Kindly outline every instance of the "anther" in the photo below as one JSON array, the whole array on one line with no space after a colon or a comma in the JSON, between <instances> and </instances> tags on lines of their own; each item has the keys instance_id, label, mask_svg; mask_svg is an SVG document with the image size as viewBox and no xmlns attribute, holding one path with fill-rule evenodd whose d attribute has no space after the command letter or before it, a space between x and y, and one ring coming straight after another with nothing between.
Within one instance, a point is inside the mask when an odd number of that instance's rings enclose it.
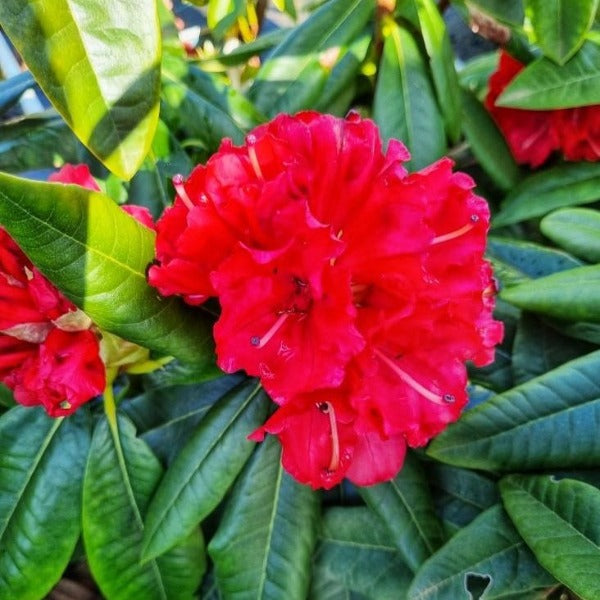
<instances>
[{"instance_id":1,"label":"anther","mask_svg":"<svg viewBox=\"0 0 600 600\"><path fill-rule=\"evenodd\" d=\"M177 194L181 199L189 210L193 210L194 205L187 193L184 186L184 178L181 174L177 174L172 177L172 182Z\"/></svg>"},{"instance_id":2,"label":"anther","mask_svg":"<svg viewBox=\"0 0 600 600\"><path fill-rule=\"evenodd\" d=\"M445 397L443 398L433 392L425 387L406 372L403 370L394 362L380 351L376 349L375 354L398 375L400 379L415 391L426 399L437 404L443 404L444 399L448 402Z\"/></svg>"},{"instance_id":3,"label":"anther","mask_svg":"<svg viewBox=\"0 0 600 600\"><path fill-rule=\"evenodd\" d=\"M278 318L271 328L267 332L264 336L260 337L256 336L251 337L250 341L251 345L257 348L261 348L265 346L273 337L286 321L290 314L289 312L283 312Z\"/></svg>"},{"instance_id":4,"label":"anther","mask_svg":"<svg viewBox=\"0 0 600 600\"><path fill-rule=\"evenodd\" d=\"M451 404L455 402L455 396L451 394L444 394L443 399L445 402Z\"/></svg>"},{"instance_id":5,"label":"anther","mask_svg":"<svg viewBox=\"0 0 600 600\"><path fill-rule=\"evenodd\" d=\"M329 403L327 402L320 402L316 404L316 405L320 412L327 414L329 411Z\"/></svg>"},{"instance_id":6,"label":"anther","mask_svg":"<svg viewBox=\"0 0 600 600\"><path fill-rule=\"evenodd\" d=\"M59 402L59 407L64 410L68 410L71 409L72 405L66 400Z\"/></svg>"}]
</instances>

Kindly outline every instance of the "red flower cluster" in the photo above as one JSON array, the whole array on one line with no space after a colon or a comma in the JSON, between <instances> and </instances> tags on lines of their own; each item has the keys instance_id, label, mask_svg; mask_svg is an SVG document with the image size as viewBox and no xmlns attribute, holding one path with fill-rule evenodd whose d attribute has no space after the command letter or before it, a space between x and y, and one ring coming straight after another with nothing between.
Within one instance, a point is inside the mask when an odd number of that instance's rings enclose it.
<instances>
[{"instance_id":1,"label":"red flower cluster","mask_svg":"<svg viewBox=\"0 0 600 600\"><path fill-rule=\"evenodd\" d=\"M538 111L500 107L495 105L496 100L518 73L523 69L524 65L503 51L496 71L489 79L489 91L485 100L485 105L502 132L516 161L536 168L544 163L554 151L560 151L568 161L600 161L600 105L596 105L558 110Z\"/></svg>"},{"instance_id":2,"label":"red flower cluster","mask_svg":"<svg viewBox=\"0 0 600 600\"><path fill-rule=\"evenodd\" d=\"M176 178L176 201L157 223L157 264L150 269L149 280L163 295L180 294L193 305L216 295L223 310L214 330L220 367L228 373L241 369L257 377L280 408L251 438L260 441L266 433L278 435L283 447L283 466L301 482L328 489L346 476L357 484L368 485L394 477L403 464L406 445L421 446L457 417L467 401L465 360L488 365L503 334L502 324L491 319L495 292L490 265L482 259L489 217L487 202L472 193L473 182L467 175L452 172L452 162L446 158L410 176L401 164L410 157L402 144L392 139L384 156L376 125L353 114L345 120L307 111L294 116L282 115L251 132L242 148L225 141L206 165L197 167L186 181Z\"/></svg>"},{"instance_id":3,"label":"red flower cluster","mask_svg":"<svg viewBox=\"0 0 600 600\"><path fill-rule=\"evenodd\" d=\"M106 386L106 370L101 356L100 345L91 320L55 288L33 265L4 229L0 228L0 381L13 390L16 401L26 406L42 405L50 416L56 417L70 415L82 404L101 393ZM49 181L77 184L92 190L100 190L86 165L66 165L59 172L50 176ZM152 218L148 211L140 207L123 207L144 224L152 226Z\"/></svg>"}]
</instances>

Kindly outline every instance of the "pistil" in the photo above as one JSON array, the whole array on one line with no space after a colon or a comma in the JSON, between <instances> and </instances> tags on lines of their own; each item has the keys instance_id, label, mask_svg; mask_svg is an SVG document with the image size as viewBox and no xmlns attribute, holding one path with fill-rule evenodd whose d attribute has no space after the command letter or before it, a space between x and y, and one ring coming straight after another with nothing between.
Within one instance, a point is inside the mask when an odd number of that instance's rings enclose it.
<instances>
[{"instance_id":1,"label":"pistil","mask_svg":"<svg viewBox=\"0 0 600 600\"><path fill-rule=\"evenodd\" d=\"M475 225L479 220L479 215L473 214L470 218L471 222L466 224L460 228L446 234L441 235L434 238L431 243L433 245L441 243L460 237L473 229Z\"/></svg>"}]
</instances>

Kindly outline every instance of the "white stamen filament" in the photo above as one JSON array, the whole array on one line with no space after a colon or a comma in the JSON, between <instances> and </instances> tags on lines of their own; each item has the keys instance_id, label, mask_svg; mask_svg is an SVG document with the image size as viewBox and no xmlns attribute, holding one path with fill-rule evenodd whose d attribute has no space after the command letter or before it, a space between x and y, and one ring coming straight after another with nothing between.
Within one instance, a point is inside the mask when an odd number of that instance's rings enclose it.
<instances>
[{"instance_id":1,"label":"white stamen filament","mask_svg":"<svg viewBox=\"0 0 600 600\"><path fill-rule=\"evenodd\" d=\"M328 471L333 472L338 469L340 460L339 443L339 439L334 407L330 402L326 402L327 408L328 408L327 413L329 417L331 433L332 451L330 463L328 467Z\"/></svg>"},{"instance_id":2,"label":"white stamen filament","mask_svg":"<svg viewBox=\"0 0 600 600\"><path fill-rule=\"evenodd\" d=\"M286 321L290 314L289 312L285 312L279 316L279 317L273 325L267 332L264 336L261 337L256 347L261 348L265 346L273 337Z\"/></svg>"},{"instance_id":3,"label":"white stamen filament","mask_svg":"<svg viewBox=\"0 0 600 600\"><path fill-rule=\"evenodd\" d=\"M428 400L437 404L444 405L443 398L429 390L417 381L410 375L403 370L393 361L378 350L376 348L375 354L398 375L400 379L418 393Z\"/></svg>"},{"instance_id":4,"label":"white stamen filament","mask_svg":"<svg viewBox=\"0 0 600 600\"><path fill-rule=\"evenodd\" d=\"M173 184L177 194L181 199L189 210L193 210L194 206L185 189L184 184L183 176L179 175L175 175L172 179Z\"/></svg>"},{"instance_id":5,"label":"white stamen filament","mask_svg":"<svg viewBox=\"0 0 600 600\"><path fill-rule=\"evenodd\" d=\"M259 179L264 180L264 178L258 159L255 147L256 140L255 136L251 134L246 138L249 159L253 169L256 175Z\"/></svg>"}]
</instances>

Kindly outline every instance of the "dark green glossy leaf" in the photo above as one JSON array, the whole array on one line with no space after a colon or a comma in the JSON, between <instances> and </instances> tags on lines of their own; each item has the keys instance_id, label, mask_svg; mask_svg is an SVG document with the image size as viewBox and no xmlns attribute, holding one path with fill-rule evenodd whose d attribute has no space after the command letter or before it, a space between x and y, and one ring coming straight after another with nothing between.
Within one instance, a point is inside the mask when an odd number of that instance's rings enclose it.
<instances>
[{"instance_id":1,"label":"dark green glossy leaf","mask_svg":"<svg viewBox=\"0 0 600 600\"><path fill-rule=\"evenodd\" d=\"M519 169L501 133L485 108L470 92L463 90L461 98L462 102L462 126L465 136L469 143L474 156L479 160L481 166L496 185L502 190L507 191L514 188L520 178Z\"/></svg>"},{"instance_id":2,"label":"dark green glossy leaf","mask_svg":"<svg viewBox=\"0 0 600 600\"><path fill-rule=\"evenodd\" d=\"M53 110L49 110L44 113L15 120L0 126L0 171L15 173L36 169L53 167L56 160L73 163L82 162L85 150L61 117Z\"/></svg>"},{"instance_id":3,"label":"dark green glossy leaf","mask_svg":"<svg viewBox=\"0 0 600 600\"><path fill-rule=\"evenodd\" d=\"M164 600L191 599L201 580L205 567L204 547L200 530L195 531L180 545L158 559L140 565L141 545L144 531L143 518L150 498L162 475L162 468L146 444L135 437L135 428L126 417L120 416L110 423L104 418L98 425L94 434L83 487L83 534L87 559L93 576L105 596L111 600L138 598Z\"/></svg>"},{"instance_id":4,"label":"dark green glossy leaf","mask_svg":"<svg viewBox=\"0 0 600 600\"><path fill-rule=\"evenodd\" d=\"M493 398L465 413L460 420L450 426L431 443L426 453L438 460L458 466L503 471L554 468L589 467L597 465L600 458L600 442L595 425L600 417L600 382L597 376L600 369L600 350L568 363Z\"/></svg>"},{"instance_id":5,"label":"dark green glossy leaf","mask_svg":"<svg viewBox=\"0 0 600 600\"><path fill-rule=\"evenodd\" d=\"M520 384L545 373L568 361L593 351L595 346L586 342L568 338L530 313L523 313L518 326L513 347L512 363L515 383Z\"/></svg>"},{"instance_id":6,"label":"dark green glossy leaf","mask_svg":"<svg viewBox=\"0 0 600 600\"><path fill-rule=\"evenodd\" d=\"M579 267L507 288L500 293L503 299L523 309L570 321L585 321L595 323L600 323L600 265Z\"/></svg>"},{"instance_id":7,"label":"dark green glossy leaf","mask_svg":"<svg viewBox=\"0 0 600 600\"><path fill-rule=\"evenodd\" d=\"M162 108L162 116L172 129L179 131L207 152L215 151L223 138L228 137L238 144L244 141L244 132L266 120L246 98L217 75L207 73L182 61L170 58L166 61L163 69Z\"/></svg>"},{"instance_id":8,"label":"dark green glossy leaf","mask_svg":"<svg viewBox=\"0 0 600 600\"><path fill-rule=\"evenodd\" d=\"M489 78L497 69L499 57L499 53L495 52L490 52L473 58L467 61L458 71L458 75L461 86L475 95L481 101L487 90Z\"/></svg>"},{"instance_id":9,"label":"dark green glossy leaf","mask_svg":"<svg viewBox=\"0 0 600 600\"><path fill-rule=\"evenodd\" d=\"M516 527L541 564L560 581L566 585L583 600L595 600L600 597L600 580L597 575L600 562L600 490L587 484L573 480L565 479L558 482L547 476L530 477L514 475L501 481L500 487L505 507Z\"/></svg>"},{"instance_id":10,"label":"dark green glossy leaf","mask_svg":"<svg viewBox=\"0 0 600 600\"><path fill-rule=\"evenodd\" d=\"M600 262L600 211L580 208L557 210L544 218L541 222L540 227L543 233L558 245L575 255L589 262Z\"/></svg>"},{"instance_id":11,"label":"dark green glossy leaf","mask_svg":"<svg viewBox=\"0 0 600 600\"><path fill-rule=\"evenodd\" d=\"M478 10L502 22L514 25L522 25L524 17L524 11L523 0L466 0L467 4L470 8Z\"/></svg>"},{"instance_id":12,"label":"dark green glossy leaf","mask_svg":"<svg viewBox=\"0 0 600 600\"><path fill-rule=\"evenodd\" d=\"M150 146L158 118L160 59L160 32L154 0L138 0L135 10L117 0L91 0L75 5L65 0L4 0L0 5L0 23L25 60L36 80L80 140L110 169L125 180L131 178L145 157Z\"/></svg>"},{"instance_id":13,"label":"dark green glossy leaf","mask_svg":"<svg viewBox=\"0 0 600 600\"><path fill-rule=\"evenodd\" d=\"M486 592L480 597L489 600L511 599L516 600L536 600L541 597L541 592L555 583L553 578L541 568L521 538L500 506L496 505L481 514L465 528L461 530L443 547L425 563L412 583L407 597L411 600L455 600L473 598L469 591L479 579Z\"/></svg>"},{"instance_id":14,"label":"dark green glossy leaf","mask_svg":"<svg viewBox=\"0 0 600 600\"><path fill-rule=\"evenodd\" d=\"M498 227L544 215L557 208L584 204L596 201L600 198L600 163L582 163L564 164L533 175L522 181L512 192L508 194L502 205L502 209L493 220L493 226Z\"/></svg>"},{"instance_id":15,"label":"dark green glossy leaf","mask_svg":"<svg viewBox=\"0 0 600 600\"><path fill-rule=\"evenodd\" d=\"M514 78L499 97L495 104L502 106L536 110L547 110L596 104L600 104L600 46L593 41L587 41L576 55L563 66L556 65L550 58L540 58L529 65Z\"/></svg>"},{"instance_id":16,"label":"dark green glossy leaf","mask_svg":"<svg viewBox=\"0 0 600 600\"><path fill-rule=\"evenodd\" d=\"M1 114L14 105L25 91L31 88L35 85L34 79L29 71L25 71L1 82L0 83L0 114Z\"/></svg>"},{"instance_id":17,"label":"dark green glossy leaf","mask_svg":"<svg viewBox=\"0 0 600 600\"><path fill-rule=\"evenodd\" d=\"M0 597L4 600L38 600L46 595L59 580L71 557L80 534L81 524L81 486L89 444L89 426L82 414L68 419L52 419L40 408L26 408L19 405L0 417Z\"/></svg>"},{"instance_id":18,"label":"dark green glossy leaf","mask_svg":"<svg viewBox=\"0 0 600 600\"><path fill-rule=\"evenodd\" d=\"M438 103L445 122L445 128L452 143L459 140L461 129L461 92L456 71L454 65L454 54L450 42L450 38L443 19L434 0L415 0L424 43L429 58L434 85L437 93Z\"/></svg>"},{"instance_id":19,"label":"dark green glossy leaf","mask_svg":"<svg viewBox=\"0 0 600 600\"><path fill-rule=\"evenodd\" d=\"M235 389L214 405L171 465L152 500L147 517L143 556L145 561L160 554L182 539L218 505L252 452L255 444L245 438L264 421L268 406L268 399L253 380Z\"/></svg>"},{"instance_id":20,"label":"dark green glossy leaf","mask_svg":"<svg viewBox=\"0 0 600 600\"><path fill-rule=\"evenodd\" d=\"M385 40L373 103L373 117L378 124L384 141L395 138L404 142L411 153L411 159L409 163L413 169L419 169L431 163L444 154L446 148L444 127L429 79L427 70L415 41L409 31L389 20L385 28Z\"/></svg>"},{"instance_id":21,"label":"dark green glossy leaf","mask_svg":"<svg viewBox=\"0 0 600 600\"><path fill-rule=\"evenodd\" d=\"M398 549L403 560L415 573L421 565L443 543L443 534L440 522L436 516L430 492L423 470L417 458L409 453L399 474L392 481L358 489L372 511L378 514L389 530L391 538Z\"/></svg>"},{"instance_id":22,"label":"dark green glossy leaf","mask_svg":"<svg viewBox=\"0 0 600 600\"><path fill-rule=\"evenodd\" d=\"M598 0L528 0L529 14L537 42L544 54L561 65L571 58L584 42L585 35L592 25L598 6Z\"/></svg>"},{"instance_id":23,"label":"dark green glossy leaf","mask_svg":"<svg viewBox=\"0 0 600 600\"><path fill-rule=\"evenodd\" d=\"M433 463L427 466L428 479L431 486L436 509L443 520L458 528L466 526L483 511L500 502L500 496L495 482L487 477L474 471L437 463Z\"/></svg>"},{"instance_id":24,"label":"dark green glossy leaf","mask_svg":"<svg viewBox=\"0 0 600 600\"><path fill-rule=\"evenodd\" d=\"M375 4L374 0L331 0L314 12L300 26L293 28L280 44L275 47L261 67L249 92L250 97L260 111L271 118L281 112L293 113L302 109L313 108L318 101L330 75L338 60L346 54L348 47L364 29L374 12Z\"/></svg>"},{"instance_id":25,"label":"dark green glossy leaf","mask_svg":"<svg viewBox=\"0 0 600 600\"><path fill-rule=\"evenodd\" d=\"M339 508L335 507L327 510L324 514L320 541L316 554L313 573L315 578L342 584L344 588L364 594L368 598L380 600L397 600L405 595L412 577L411 571L402 561L398 550L390 539L388 530L378 517L366 507Z\"/></svg>"},{"instance_id":26,"label":"dark green glossy leaf","mask_svg":"<svg viewBox=\"0 0 600 600\"><path fill-rule=\"evenodd\" d=\"M165 464L170 464L213 404L240 382L240 377L231 375L200 384L175 386L151 390L122 404L122 410L132 419L141 437L150 447L158 458Z\"/></svg>"},{"instance_id":27,"label":"dark green glossy leaf","mask_svg":"<svg viewBox=\"0 0 600 600\"><path fill-rule=\"evenodd\" d=\"M312 551L316 541L319 507L319 497L307 486L301 485L283 470L280 459L281 447L277 439L269 437L257 450L236 483L218 528L209 545L209 553L215 566L215 573L219 588L226 598L247 599L280 598L304 600L308 592Z\"/></svg>"},{"instance_id":28,"label":"dark green glossy leaf","mask_svg":"<svg viewBox=\"0 0 600 600\"><path fill-rule=\"evenodd\" d=\"M211 325L202 318L202 312L185 309L176 298L162 299L146 282L145 270L154 257L154 232L141 225L104 195L76 186L33 182L0 173L0 221L38 268L76 304L84 310L99 327L162 353L177 356L186 361L207 366L213 362Z\"/></svg>"}]
</instances>

